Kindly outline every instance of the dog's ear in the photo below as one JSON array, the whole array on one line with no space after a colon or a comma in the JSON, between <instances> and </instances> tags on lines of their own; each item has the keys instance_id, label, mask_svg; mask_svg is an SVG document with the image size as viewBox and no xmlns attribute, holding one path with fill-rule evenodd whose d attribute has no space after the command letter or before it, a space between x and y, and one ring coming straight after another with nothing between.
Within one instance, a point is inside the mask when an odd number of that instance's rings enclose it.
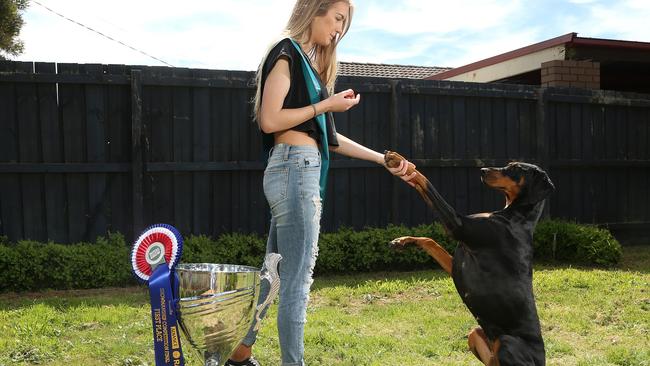
<instances>
[{"instance_id":1,"label":"dog's ear","mask_svg":"<svg viewBox=\"0 0 650 366\"><path fill-rule=\"evenodd\" d=\"M518 201L519 204L535 204L543 200L556 190L555 189L554 185L546 173L540 169L533 169L525 176L525 186L520 195Z\"/></svg>"}]
</instances>

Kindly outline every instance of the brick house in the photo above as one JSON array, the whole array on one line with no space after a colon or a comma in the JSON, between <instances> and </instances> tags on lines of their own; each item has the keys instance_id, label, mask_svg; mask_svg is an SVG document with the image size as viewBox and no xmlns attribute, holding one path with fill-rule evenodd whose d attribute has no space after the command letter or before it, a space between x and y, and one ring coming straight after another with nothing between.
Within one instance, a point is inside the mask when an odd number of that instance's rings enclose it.
<instances>
[{"instance_id":1,"label":"brick house","mask_svg":"<svg viewBox=\"0 0 650 366\"><path fill-rule=\"evenodd\" d=\"M484 82L537 85L551 87L574 87L592 89L601 89L645 93L650 93L650 43L618 40L577 37L577 32L564 35L460 67L437 73L425 79L476 82Z\"/></svg>"}]
</instances>

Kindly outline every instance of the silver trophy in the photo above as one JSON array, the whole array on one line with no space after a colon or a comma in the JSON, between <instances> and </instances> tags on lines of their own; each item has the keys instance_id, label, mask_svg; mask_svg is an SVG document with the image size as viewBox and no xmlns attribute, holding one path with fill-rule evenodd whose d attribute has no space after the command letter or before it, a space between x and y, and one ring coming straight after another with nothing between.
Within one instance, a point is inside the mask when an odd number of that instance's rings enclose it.
<instances>
[{"instance_id":1,"label":"silver trophy","mask_svg":"<svg viewBox=\"0 0 650 366\"><path fill-rule=\"evenodd\" d=\"M254 319L258 319L255 330L259 329L261 312L277 297L280 284L277 266L282 257L274 252L266 255L262 270L250 266L223 264L177 264L176 271L179 277L179 285L178 322L184 337L183 345L189 345L197 351L205 366L221 366L243 339L250 328ZM269 280L270 290L265 300L258 305L261 280Z\"/></svg>"}]
</instances>

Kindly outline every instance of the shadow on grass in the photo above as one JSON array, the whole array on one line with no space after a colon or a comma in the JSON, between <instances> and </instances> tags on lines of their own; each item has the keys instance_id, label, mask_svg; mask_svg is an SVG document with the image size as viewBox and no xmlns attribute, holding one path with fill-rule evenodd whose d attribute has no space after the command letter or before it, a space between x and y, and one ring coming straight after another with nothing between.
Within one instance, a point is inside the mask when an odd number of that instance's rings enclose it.
<instances>
[{"instance_id":1,"label":"shadow on grass","mask_svg":"<svg viewBox=\"0 0 650 366\"><path fill-rule=\"evenodd\" d=\"M624 246L621 261L616 267L618 269L632 271L636 271L644 273L650 273L650 243L649 245L635 246Z\"/></svg>"},{"instance_id":2,"label":"shadow on grass","mask_svg":"<svg viewBox=\"0 0 650 366\"><path fill-rule=\"evenodd\" d=\"M373 272L357 273L346 275L328 275L316 276L315 281L312 287L312 291L316 291L324 288L338 286L352 287L365 284L365 283L386 280L401 280L408 284L425 281L448 278L448 274L437 267L432 268L434 269L428 270L419 269L412 271L401 271L397 272L391 271Z\"/></svg>"},{"instance_id":3,"label":"shadow on grass","mask_svg":"<svg viewBox=\"0 0 650 366\"><path fill-rule=\"evenodd\" d=\"M5 293L0 296L0 310L15 310L26 307L42 304L64 311L68 309L84 305L90 307L125 305L132 307L136 307L143 306L149 303L149 298L148 289L143 286L131 286L133 287L117 288L87 289L81 290L49 290L37 292L13 293Z\"/></svg>"}]
</instances>

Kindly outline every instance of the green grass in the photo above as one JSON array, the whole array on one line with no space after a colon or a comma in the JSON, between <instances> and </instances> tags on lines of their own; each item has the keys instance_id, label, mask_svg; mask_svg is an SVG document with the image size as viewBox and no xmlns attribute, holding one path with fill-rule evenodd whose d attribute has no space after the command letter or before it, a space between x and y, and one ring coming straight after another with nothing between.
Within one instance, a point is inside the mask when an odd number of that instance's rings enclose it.
<instances>
[{"instance_id":1,"label":"green grass","mask_svg":"<svg viewBox=\"0 0 650 366\"><path fill-rule=\"evenodd\" d=\"M312 292L305 335L307 364L314 365L481 365L467 350L466 334L476 324L456 293L450 278L441 270L361 274L317 278ZM536 266L534 286L547 350L548 365L650 365L650 246L624 248L624 258L618 268L609 270L546 265ZM57 366L132 365L154 365L147 289L141 287L77 291L49 291L26 294L0 294L0 366L37 364ZM264 365L278 365L279 359L274 305L264 325L254 352Z\"/></svg>"}]
</instances>

